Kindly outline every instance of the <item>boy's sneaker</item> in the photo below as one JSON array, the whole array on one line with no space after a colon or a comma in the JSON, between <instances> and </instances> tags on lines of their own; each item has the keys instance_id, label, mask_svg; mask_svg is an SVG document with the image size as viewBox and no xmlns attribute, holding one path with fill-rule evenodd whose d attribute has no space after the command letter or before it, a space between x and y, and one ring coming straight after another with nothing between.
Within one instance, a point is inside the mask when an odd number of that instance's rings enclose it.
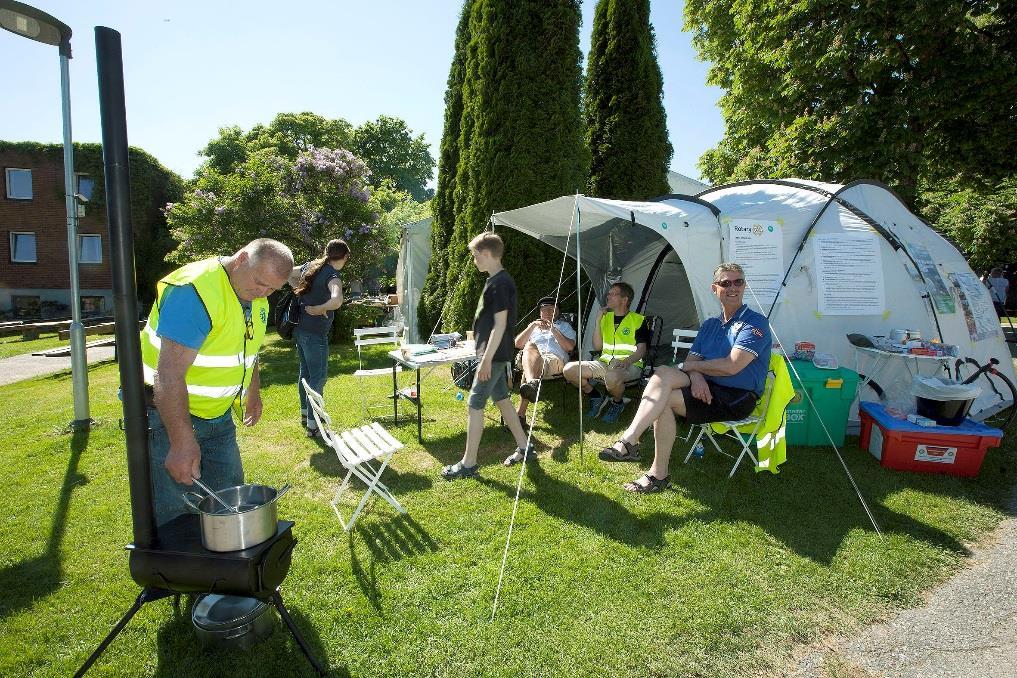
<instances>
[{"instance_id":1,"label":"boy's sneaker","mask_svg":"<svg viewBox=\"0 0 1017 678\"><path fill-rule=\"evenodd\" d=\"M454 480L462 478L474 478L478 476L478 465L466 466L461 462L443 467L440 475L447 480Z\"/></svg>"},{"instance_id":2,"label":"boy's sneaker","mask_svg":"<svg viewBox=\"0 0 1017 678\"><path fill-rule=\"evenodd\" d=\"M603 422L612 423L616 422L623 411L625 407L624 401L620 402L617 402L612 399L607 405L605 409L605 412L601 418Z\"/></svg>"},{"instance_id":3,"label":"boy's sneaker","mask_svg":"<svg viewBox=\"0 0 1017 678\"><path fill-rule=\"evenodd\" d=\"M590 409L586 412L585 416L592 419L597 417L609 399L605 396L591 395L589 400L590 404Z\"/></svg>"}]
</instances>

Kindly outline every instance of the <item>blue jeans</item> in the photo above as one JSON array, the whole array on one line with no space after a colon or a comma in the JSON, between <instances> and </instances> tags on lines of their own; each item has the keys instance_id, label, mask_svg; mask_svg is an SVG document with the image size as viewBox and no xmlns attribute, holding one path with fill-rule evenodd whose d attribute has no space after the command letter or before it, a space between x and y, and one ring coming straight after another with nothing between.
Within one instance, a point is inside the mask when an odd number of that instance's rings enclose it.
<instances>
[{"instance_id":1,"label":"blue jeans","mask_svg":"<svg viewBox=\"0 0 1017 678\"><path fill-rule=\"evenodd\" d=\"M214 490L222 489L243 484L243 471L232 413L228 412L215 419L208 420L193 416L191 418L195 436L201 452L201 481ZM156 525L161 525L178 516L189 511L181 496L184 492L195 491L203 495L196 485L186 485L176 482L169 474L164 465L170 449L169 437L157 409L149 407L148 411L149 425L149 447L155 518Z\"/></svg>"},{"instance_id":2,"label":"blue jeans","mask_svg":"<svg viewBox=\"0 0 1017 678\"><path fill-rule=\"evenodd\" d=\"M322 395L327 378L329 353L328 334L324 333L320 334L307 332L296 329L293 334L296 346L299 361L298 392L301 415L307 418L307 427L315 430L316 424L313 417L308 411L307 397L301 380L306 380L311 389Z\"/></svg>"}]
</instances>

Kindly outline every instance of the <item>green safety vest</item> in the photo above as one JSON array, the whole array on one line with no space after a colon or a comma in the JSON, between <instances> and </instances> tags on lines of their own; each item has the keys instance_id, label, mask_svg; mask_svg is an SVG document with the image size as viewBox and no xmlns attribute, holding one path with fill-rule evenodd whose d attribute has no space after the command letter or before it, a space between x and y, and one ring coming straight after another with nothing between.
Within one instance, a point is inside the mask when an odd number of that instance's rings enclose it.
<instances>
[{"instance_id":1,"label":"green safety vest","mask_svg":"<svg viewBox=\"0 0 1017 678\"><path fill-rule=\"evenodd\" d=\"M603 344L603 349L599 359L607 364L614 358L623 359L636 352L637 346L635 335L637 330L642 326L645 317L635 312L629 312L623 319L616 329L614 323L614 314L610 311L600 319ZM643 368L643 360L639 360L633 364L638 368Z\"/></svg>"},{"instance_id":2,"label":"green safety vest","mask_svg":"<svg viewBox=\"0 0 1017 678\"><path fill-rule=\"evenodd\" d=\"M211 320L211 329L185 376L191 415L211 420L225 414L238 397L243 398L252 379L254 366L266 329L269 303L266 298L253 299L250 325L239 300L230 283L227 272L216 257L186 265L172 272L157 283L157 297L141 335L141 345L145 384L154 385L161 343L158 333L160 303L167 287L193 284Z\"/></svg>"}]
</instances>

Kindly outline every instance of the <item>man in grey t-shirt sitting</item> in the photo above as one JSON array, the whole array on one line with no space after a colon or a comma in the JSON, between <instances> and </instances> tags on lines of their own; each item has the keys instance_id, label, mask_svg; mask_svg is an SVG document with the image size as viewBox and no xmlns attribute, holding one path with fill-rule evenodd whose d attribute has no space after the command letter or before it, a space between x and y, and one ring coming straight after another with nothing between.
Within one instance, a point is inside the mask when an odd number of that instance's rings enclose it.
<instances>
[{"instance_id":1,"label":"man in grey t-shirt sitting","mask_svg":"<svg viewBox=\"0 0 1017 678\"><path fill-rule=\"evenodd\" d=\"M515 338L515 347L520 350L519 359L523 375L520 390L521 398L517 412L521 421L525 425L525 418L529 403L536 400L537 387L541 378L560 375L576 342L576 333L570 324L558 317L558 311L554 297L548 296L539 301L540 318L528 324Z\"/></svg>"}]
</instances>

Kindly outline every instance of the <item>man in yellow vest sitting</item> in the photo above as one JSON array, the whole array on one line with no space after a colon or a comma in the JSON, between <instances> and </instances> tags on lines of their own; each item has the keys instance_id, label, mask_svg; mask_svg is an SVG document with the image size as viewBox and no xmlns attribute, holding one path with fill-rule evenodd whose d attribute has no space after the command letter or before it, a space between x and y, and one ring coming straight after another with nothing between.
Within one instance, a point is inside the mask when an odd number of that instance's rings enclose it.
<instances>
[{"instance_id":1,"label":"man in yellow vest sitting","mask_svg":"<svg viewBox=\"0 0 1017 678\"><path fill-rule=\"evenodd\" d=\"M144 379L149 400L149 446L156 524L164 524L186 511L181 495L192 488L192 477L200 479L213 490L243 484L243 474L232 411L245 426L255 426L262 414L257 357L265 332L268 315L267 295L283 286L295 266L290 249L281 243L264 237L253 241L233 255L190 263L176 270L157 282L157 296L141 338Z\"/></svg>"},{"instance_id":2,"label":"man in yellow vest sitting","mask_svg":"<svg viewBox=\"0 0 1017 678\"><path fill-rule=\"evenodd\" d=\"M602 351L597 361L576 361L566 365L563 372L564 378L590 396L590 408L586 416L594 418L604 412L602 419L607 422L616 422L624 408L623 395L626 383L639 378L643 368L643 360L653 336L644 316L629 310L634 296L634 289L626 282L616 282L610 287L593 336L593 349ZM604 384L606 394L592 384L590 380L598 380Z\"/></svg>"}]
</instances>

